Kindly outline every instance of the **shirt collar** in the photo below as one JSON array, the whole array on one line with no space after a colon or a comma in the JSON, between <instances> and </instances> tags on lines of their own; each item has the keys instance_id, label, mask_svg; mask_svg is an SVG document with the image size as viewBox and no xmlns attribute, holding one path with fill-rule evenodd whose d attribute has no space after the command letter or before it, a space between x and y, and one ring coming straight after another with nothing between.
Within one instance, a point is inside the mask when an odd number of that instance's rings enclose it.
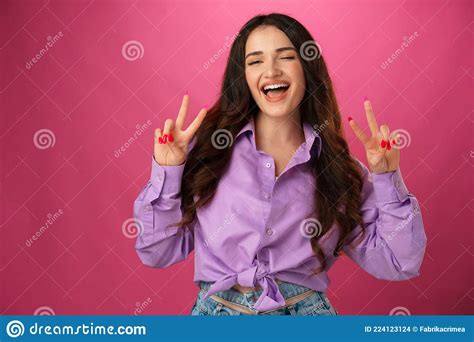
<instances>
[{"instance_id":1,"label":"shirt collar","mask_svg":"<svg viewBox=\"0 0 474 342\"><path fill-rule=\"evenodd\" d=\"M309 158L313 152L315 150L319 159L321 153L322 147L322 140L318 132L305 120L303 123L303 129L305 137L305 141L302 147L306 153ZM242 134L248 131L252 132L251 140L254 147L256 150L255 137L255 125L254 116L252 115L250 119L237 134L234 139L235 140Z\"/></svg>"}]
</instances>

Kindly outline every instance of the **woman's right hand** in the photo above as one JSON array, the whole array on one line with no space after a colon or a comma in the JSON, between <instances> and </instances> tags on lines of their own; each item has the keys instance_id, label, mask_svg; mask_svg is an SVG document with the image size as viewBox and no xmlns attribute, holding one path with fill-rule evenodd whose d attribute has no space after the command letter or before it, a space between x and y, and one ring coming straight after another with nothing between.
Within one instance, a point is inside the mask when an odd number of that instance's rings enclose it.
<instances>
[{"instance_id":1,"label":"woman's right hand","mask_svg":"<svg viewBox=\"0 0 474 342\"><path fill-rule=\"evenodd\" d=\"M157 163L164 166L179 165L185 162L187 155L188 146L207 113L207 108L205 107L201 110L193 121L186 130L181 130L186 117L189 103L189 95L185 94L183 98L181 107L178 114L175 126L172 119L166 119L163 131L159 128L155 129L154 148L154 158ZM169 137L171 133L172 138Z\"/></svg>"}]
</instances>

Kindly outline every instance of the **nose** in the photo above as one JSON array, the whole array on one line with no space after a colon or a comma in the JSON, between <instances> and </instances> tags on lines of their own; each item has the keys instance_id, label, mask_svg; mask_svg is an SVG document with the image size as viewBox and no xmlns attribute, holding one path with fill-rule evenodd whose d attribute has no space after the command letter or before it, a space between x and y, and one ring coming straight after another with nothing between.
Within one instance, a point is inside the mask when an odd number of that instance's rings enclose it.
<instances>
[{"instance_id":1,"label":"nose","mask_svg":"<svg viewBox=\"0 0 474 342\"><path fill-rule=\"evenodd\" d=\"M268 78L271 78L281 76L282 73L278 66L277 62L275 60L271 60L268 64L267 62L267 68L264 73L264 76Z\"/></svg>"}]
</instances>

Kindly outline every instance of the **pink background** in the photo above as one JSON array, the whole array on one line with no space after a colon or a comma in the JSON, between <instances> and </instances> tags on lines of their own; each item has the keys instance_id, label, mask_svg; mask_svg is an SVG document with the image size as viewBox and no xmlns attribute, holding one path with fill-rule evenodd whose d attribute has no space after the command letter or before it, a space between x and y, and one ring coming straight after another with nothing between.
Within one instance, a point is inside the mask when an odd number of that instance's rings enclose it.
<instances>
[{"instance_id":1,"label":"pink background","mask_svg":"<svg viewBox=\"0 0 474 342\"><path fill-rule=\"evenodd\" d=\"M198 290L193 283L194 256L167 269L152 269L141 264L134 250L135 238L128 238L121 228L131 218L133 201L150 177L154 127L162 127L166 117L175 118L183 94L187 89L192 97L188 124L201 106L216 99L228 52L225 44L251 16L279 10L301 21L320 44L331 71L343 116L351 115L366 126L362 102L364 95L372 100L379 124L387 123L391 130L404 129L409 133L410 145L402 150L401 170L409 190L419 198L428 239L428 246L420 277L404 282L388 282L375 279L343 256L330 272L331 280L328 296L340 314L385 315L398 307L413 314L473 314L474 300L472 269L473 188L472 113L472 1L303 1L291 4L287 1L102 1L2 1L0 5L1 111L1 189L0 310L2 314L54 313L58 315L89 314L189 314ZM121 48L132 39L143 45L143 56L133 61L125 59ZM344 120L348 140L354 153L366 163L362 147ZM25 65L60 31L62 35L47 52L29 68ZM34 134L46 128L55 145L39 148ZM119 156L114 155L148 119L152 123ZM25 243L60 209L63 213L29 246ZM417 36L386 68L381 66L415 31ZM221 49L226 51L213 62L203 67Z\"/></svg>"}]
</instances>

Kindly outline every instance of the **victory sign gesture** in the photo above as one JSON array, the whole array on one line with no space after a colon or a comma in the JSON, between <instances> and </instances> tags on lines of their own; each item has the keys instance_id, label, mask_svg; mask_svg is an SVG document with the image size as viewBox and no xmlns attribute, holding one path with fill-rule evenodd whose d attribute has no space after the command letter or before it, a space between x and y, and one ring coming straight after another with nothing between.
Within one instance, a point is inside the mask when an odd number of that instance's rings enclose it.
<instances>
[{"instance_id":1,"label":"victory sign gesture","mask_svg":"<svg viewBox=\"0 0 474 342\"><path fill-rule=\"evenodd\" d=\"M364 106L369 127L371 132L371 136L368 136L358 125L353 118L349 117L349 124L356 135L365 147L367 159L371 172L376 173L381 173L395 171L399 168L400 154L400 150L397 146L398 142L398 135L390 137L390 132L388 127L385 123L379 127L376 120L371 104L369 100L364 100Z\"/></svg>"},{"instance_id":2,"label":"victory sign gesture","mask_svg":"<svg viewBox=\"0 0 474 342\"><path fill-rule=\"evenodd\" d=\"M207 113L207 109L206 106L200 111L194 121L190 124L186 130L183 130L183 126L189 106L189 95L185 94L183 98L181 106L175 124L172 119L166 119L164 126L163 133L160 128L155 129L154 154L154 159L158 164L166 166L174 165L174 166L182 164L186 159L188 146L193 137L200 126Z\"/></svg>"}]
</instances>

